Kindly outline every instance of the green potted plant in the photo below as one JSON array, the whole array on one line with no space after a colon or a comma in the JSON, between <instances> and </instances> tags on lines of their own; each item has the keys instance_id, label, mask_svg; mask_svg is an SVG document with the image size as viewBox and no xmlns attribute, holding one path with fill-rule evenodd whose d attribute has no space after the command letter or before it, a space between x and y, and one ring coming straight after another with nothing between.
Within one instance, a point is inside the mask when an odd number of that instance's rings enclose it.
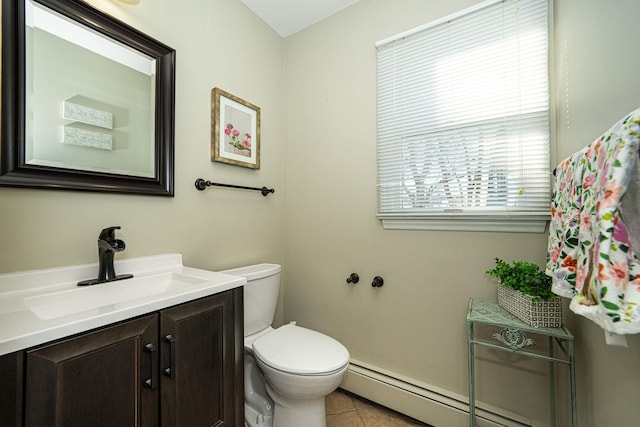
<instances>
[{"instance_id":1,"label":"green potted plant","mask_svg":"<svg viewBox=\"0 0 640 427\"><path fill-rule=\"evenodd\" d=\"M535 327L560 327L562 323L562 306L561 301L551 290L552 280L540 268L537 264L522 260L515 260L510 264L498 258L495 258L495 268L487 269L485 273L498 279L500 284L497 291L499 305L524 322Z\"/></svg>"}]
</instances>

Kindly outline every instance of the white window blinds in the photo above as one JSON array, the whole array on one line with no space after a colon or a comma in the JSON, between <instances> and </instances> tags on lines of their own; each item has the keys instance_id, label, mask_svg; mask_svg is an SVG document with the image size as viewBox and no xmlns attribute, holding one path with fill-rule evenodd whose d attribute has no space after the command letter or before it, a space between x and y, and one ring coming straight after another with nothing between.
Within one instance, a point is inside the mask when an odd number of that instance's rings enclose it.
<instances>
[{"instance_id":1,"label":"white window blinds","mask_svg":"<svg viewBox=\"0 0 640 427\"><path fill-rule=\"evenodd\" d=\"M532 218L540 220L548 218L550 193L549 161L550 146L549 137L548 0L506 0L486 2L475 7L377 45L378 182L379 217L384 221L402 218L498 218L502 220Z\"/></svg>"}]
</instances>

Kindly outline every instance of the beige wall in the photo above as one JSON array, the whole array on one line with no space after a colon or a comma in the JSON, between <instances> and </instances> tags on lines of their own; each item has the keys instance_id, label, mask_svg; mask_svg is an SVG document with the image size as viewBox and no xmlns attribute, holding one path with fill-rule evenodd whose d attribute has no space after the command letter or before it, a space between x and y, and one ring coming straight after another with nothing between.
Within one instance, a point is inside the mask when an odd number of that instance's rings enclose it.
<instances>
[{"instance_id":1,"label":"beige wall","mask_svg":"<svg viewBox=\"0 0 640 427\"><path fill-rule=\"evenodd\" d=\"M375 42L475 3L471 0L432 1L416 0L363 0L335 16L283 41L237 0L190 0L188 6L165 0L142 0L134 6L106 0L89 0L92 4L177 49L176 132L176 198L165 198L0 188L0 273L96 261L96 235L103 226L119 225L128 249L119 258L181 251L188 266L216 269L262 261L284 263L284 321L294 320L337 337L350 349L353 358L459 395L467 395L465 319L468 297L493 298L496 286L483 275L495 256L507 259L522 258L544 263L546 235L527 234L384 231L375 217ZM636 0L556 0L557 159L563 158L590 142L621 116L639 105L640 87L634 83L640 61L635 54L640 38L640 7ZM606 347L600 328L569 313L566 318L577 339L580 426L588 427L635 425L633 396L640 387L640 339L629 337L629 349ZM217 86L262 107L262 169L257 171L210 162L210 90ZM478 398L530 418L547 420L546 367L538 363L524 364L515 357L486 353L478 363ZM228 183L276 187L276 193L264 199L260 194L220 189L197 192L192 183L199 177ZM359 285L347 286L344 279L354 270L363 278ZM369 284L375 274L385 277L385 287L373 290ZM567 73L570 122L566 121ZM513 365L505 375L503 364Z\"/></svg>"},{"instance_id":2,"label":"beige wall","mask_svg":"<svg viewBox=\"0 0 640 427\"><path fill-rule=\"evenodd\" d=\"M558 24L556 30L556 77L558 84L556 99L558 121L557 125L558 159L562 160L596 138L627 113L640 106L640 87L637 82L640 57L629 53L640 49L640 3L635 0L556 0L556 16ZM638 425L640 417L634 397L640 389L640 372L637 368L640 358L640 335L628 336L628 349L607 346L601 329L589 320L571 315L577 347L579 426L589 427ZM569 104L569 119L565 114Z\"/></svg>"},{"instance_id":3,"label":"beige wall","mask_svg":"<svg viewBox=\"0 0 640 427\"><path fill-rule=\"evenodd\" d=\"M116 259L171 252L183 252L185 265L215 269L262 261L282 262L284 180L283 149L283 40L238 0L190 0L188 6L167 0L142 0L136 5L107 0L89 0L91 4L176 49L175 198L0 188L0 272L6 272L96 262L98 233L105 226L120 225L123 229L117 234L126 241L127 247ZM257 171L210 161L211 89L217 86L262 108L261 169ZM223 183L275 187L276 193L265 198L258 192L217 189L198 192L193 183L199 177Z\"/></svg>"},{"instance_id":4,"label":"beige wall","mask_svg":"<svg viewBox=\"0 0 640 427\"><path fill-rule=\"evenodd\" d=\"M384 231L376 217L375 42L474 4L475 0L436 1L410 0L362 0L341 13L286 39L286 110L285 297L285 318L330 334L345 343L355 359L453 393L467 395L465 316L469 297L494 298L496 286L482 274L498 256L507 259L523 258L544 264L547 236L542 234ZM640 87L634 83L640 61L634 53L640 42L640 4L635 0L608 2L604 0L556 0L556 58L555 70L558 125L556 157L560 160L586 145L630 110L640 105ZM630 336L628 350L605 346L602 331L570 313L566 317L577 338L580 426L620 426L638 423L630 408L632 390L640 389L640 376L636 368L640 355L640 339ZM523 364L519 358L484 352L478 364L478 399L544 423L548 422L546 365L538 362ZM353 270L363 278L357 286L346 285L345 280ZM385 286L375 290L369 285L374 275L384 276ZM568 76L568 106L571 122L566 124L566 72ZM566 413L560 425L569 425ZM502 364L514 365L505 373ZM567 370L558 371L564 380Z\"/></svg>"}]
</instances>

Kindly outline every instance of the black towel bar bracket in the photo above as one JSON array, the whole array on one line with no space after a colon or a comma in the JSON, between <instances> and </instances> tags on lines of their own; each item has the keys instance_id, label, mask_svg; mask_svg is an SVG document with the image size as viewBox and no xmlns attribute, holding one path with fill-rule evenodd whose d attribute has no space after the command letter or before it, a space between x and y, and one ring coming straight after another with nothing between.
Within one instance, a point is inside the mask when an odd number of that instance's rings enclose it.
<instances>
[{"instance_id":1,"label":"black towel bar bracket","mask_svg":"<svg viewBox=\"0 0 640 427\"><path fill-rule=\"evenodd\" d=\"M244 186L234 185L229 184L215 183L201 178L197 178L195 182L195 186L200 192L211 186L215 186L229 188L241 189L259 191L261 192L264 197L271 193L275 193L275 189L271 188L263 187L261 188Z\"/></svg>"}]
</instances>

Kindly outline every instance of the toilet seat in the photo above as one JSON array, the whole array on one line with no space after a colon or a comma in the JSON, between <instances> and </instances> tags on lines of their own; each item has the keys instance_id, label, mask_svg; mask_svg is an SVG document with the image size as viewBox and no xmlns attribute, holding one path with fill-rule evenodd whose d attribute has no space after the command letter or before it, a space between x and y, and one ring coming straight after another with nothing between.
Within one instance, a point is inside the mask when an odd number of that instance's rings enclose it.
<instances>
[{"instance_id":1,"label":"toilet seat","mask_svg":"<svg viewBox=\"0 0 640 427\"><path fill-rule=\"evenodd\" d=\"M280 327L265 335L256 339L253 345L253 353L260 361L274 369L296 375L328 375L341 370L349 363L349 353L345 347L336 340L324 334L298 326L289 324Z\"/></svg>"}]
</instances>

